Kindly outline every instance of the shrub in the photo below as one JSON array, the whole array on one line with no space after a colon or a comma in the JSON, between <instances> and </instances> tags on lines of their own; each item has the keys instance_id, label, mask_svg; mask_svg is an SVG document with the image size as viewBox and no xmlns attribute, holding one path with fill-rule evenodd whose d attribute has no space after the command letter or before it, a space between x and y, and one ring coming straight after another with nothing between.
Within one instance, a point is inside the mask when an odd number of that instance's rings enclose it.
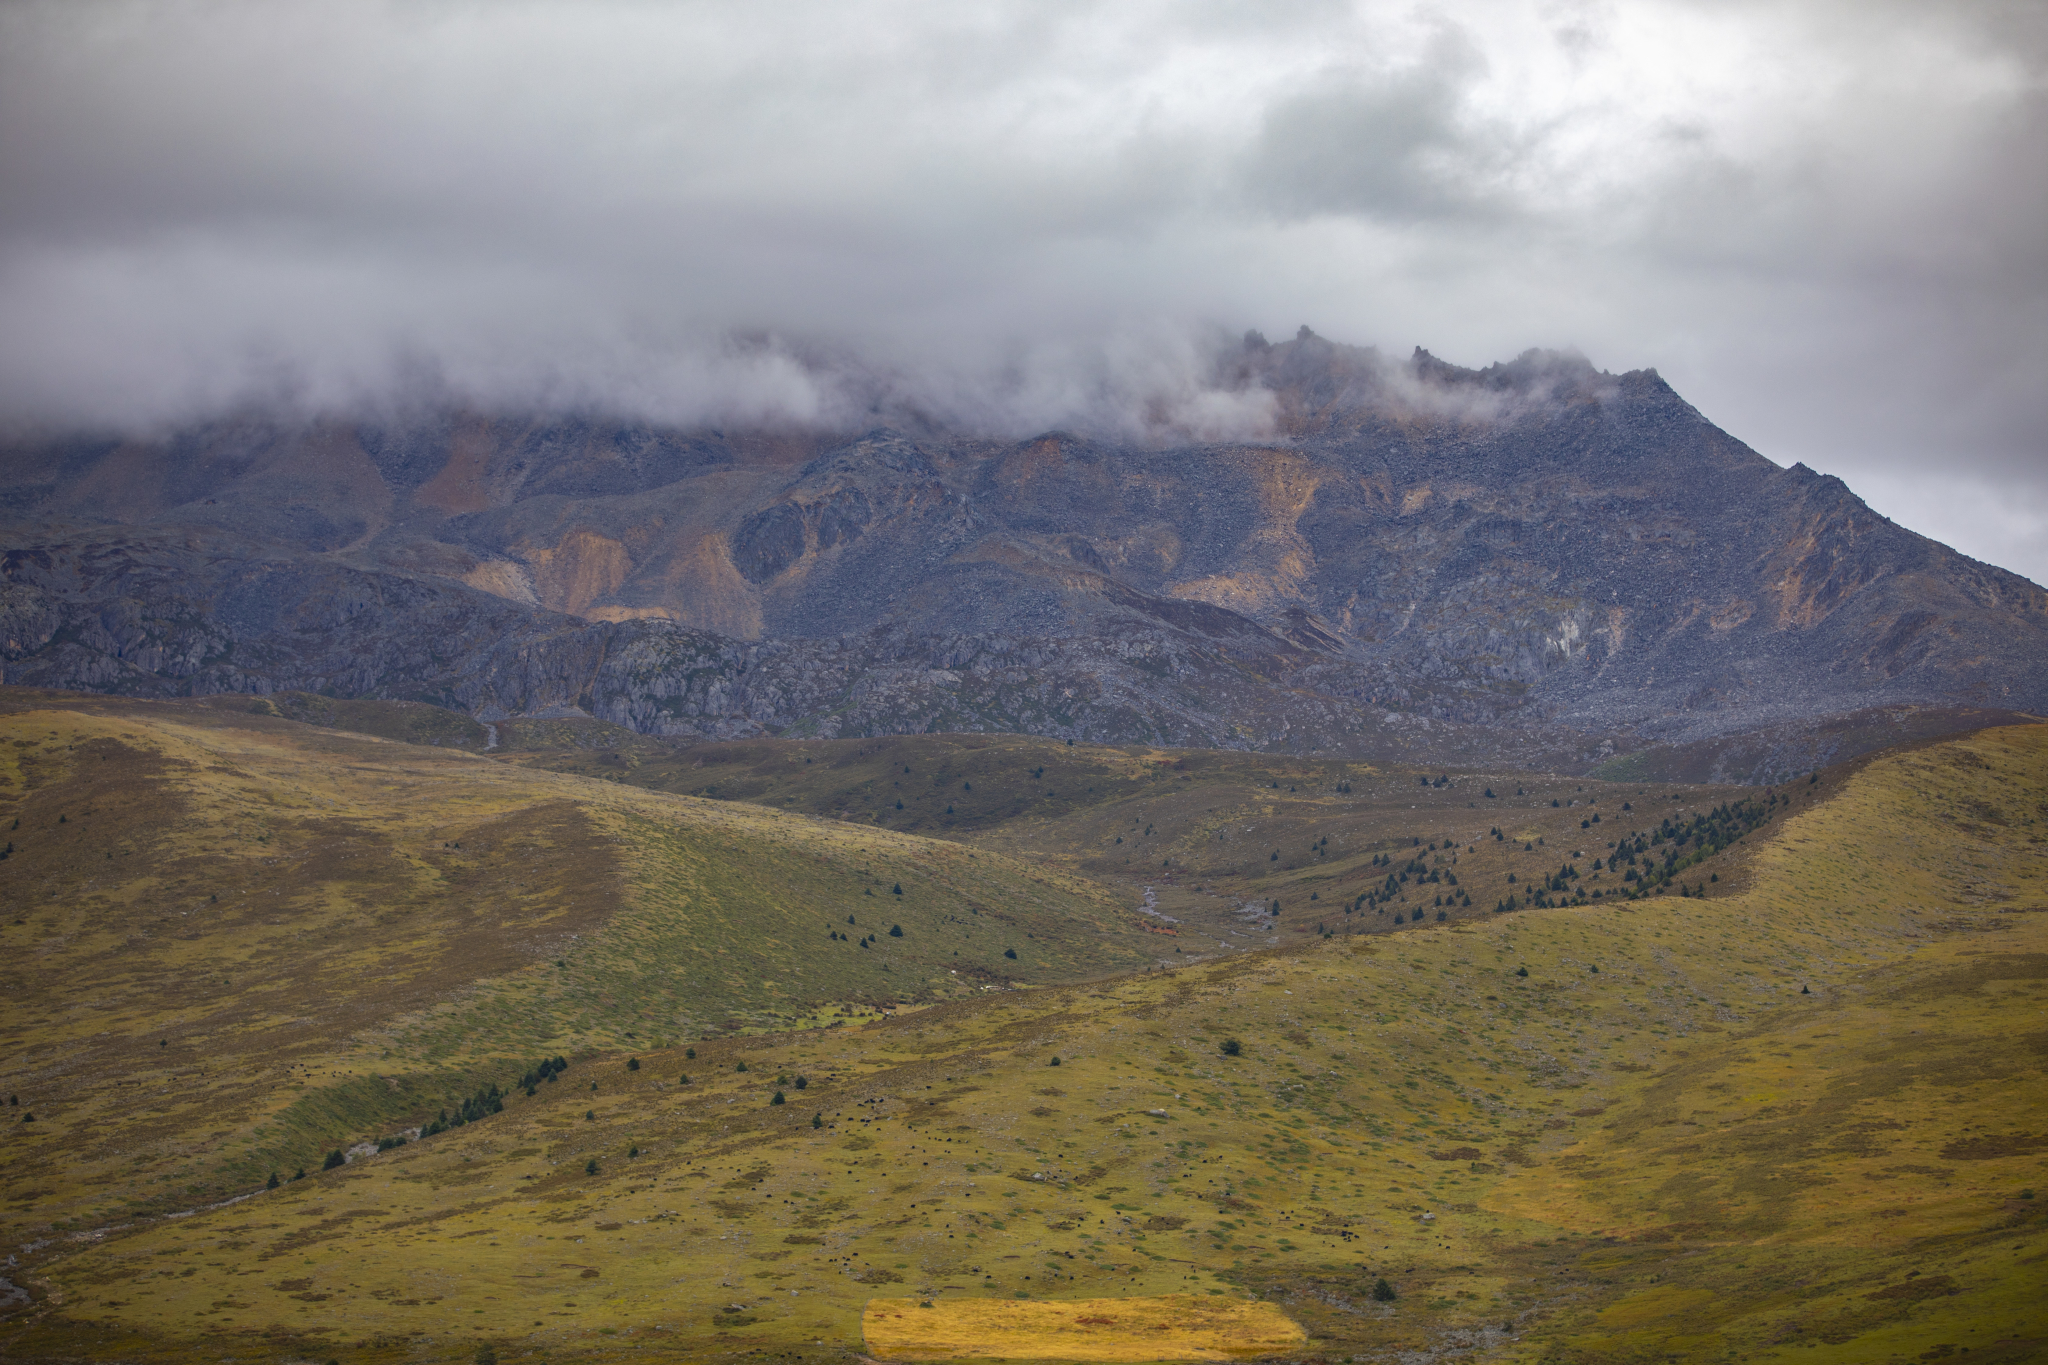
<instances>
[{"instance_id":1,"label":"shrub","mask_svg":"<svg viewBox=\"0 0 2048 1365\"><path fill-rule=\"evenodd\" d=\"M1014 948L1006 949L1004 955L1006 959L1017 960L1017 954Z\"/></svg>"},{"instance_id":2,"label":"shrub","mask_svg":"<svg viewBox=\"0 0 2048 1365\"><path fill-rule=\"evenodd\" d=\"M265 1189L270 1190L274 1190L278 1188L282 1182L277 1172L274 1171L270 1173Z\"/></svg>"},{"instance_id":3,"label":"shrub","mask_svg":"<svg viewBox=\"0 0 2048 1365\"><path fill-rule=\"evenodd\" d=\"M1522 978L1527 978L1529 974L1525 965L1517 969L1516 976Z\"/></svg>"},{"instance_id":4,"label":"shrub","mask_svg":"<svg viewBox=\"0 0 2048 1365\"><path fill-rule=\"evenodd\" d=\"M687 1047L685 1053L686 1059L695 1059L696 1055L694 1047Z\"/></svg>"},{"instance_id":5,"label":"shrub","mask_svg":"<svg viewBox=\"0 0 2048 1365\"><path fill-rule=\"evenodd\" d=\"M794 1081L795 1089L802 1090L806 1089L808 1084L807 1077L799 1074Z\"/></svg>"},{"instance_id":6,"label":"shrub","mask_svg":"<svg viewBox=\"0 0 2048 1365\"><path fill-rule=\"evenodd\" d=\"M627 1070L637 1072L640 1068L640 1064L637 1058L629 1058L627 1064Z\"/></svg>"},{"instance_id":7,"label":"shrub","mask_svg":"<svg viewBox=\"0 0 2048 1365\"><path fill-rule=\"evenodd\" d=\"M1230 1057L1240 1056L1242 1052L1242 1046L1241 1041L1235 1038L1227 1038L1220 1046L1220 1051L1222 1055Z\"/></svg>"},{"instance_id":8,"label":"shrub","mask_svg":"<svg viewBox=\"0 0 2048 1365\"><path fill-rule=\"evenodd\" d=\"M1398 1296L1393 1288L1384 1277L1377 1279L1372 1291L1372 1296L1375 1301L1382 1302L1390 1302L1396 1300Z\"/></svg>"},{"instance_id":9,"label":"shrub","mask_svg":"<svg viewBox=\"0 0 2048 1365\"><path fill-rule=\"evenodd\" d=\"M1061 1065L1061 1060L1058 1055L1053 1055L1048 1064L1055 1067Z\"/></svg>"},{"instance_id":10,"label":"shrub","mask_svg":"<svg viewBox=\"0 0 2048 1365\"><path fill-rule=\"evenodd\" d=\"M337 1149L330 1152L323 1162L322 1170L330 1170L346 1165L347 1158L341 1150Z\"/></svg>"},{"instance_id":11,"label":"shrub","mask_svg":"<svg viewBox=\"0 0 2048 1365\"><path fill-rule=\"evenodd\" d=\"M823 1126L821 1114L815 1114L811 1123L812 1129L821 1129Z\"/></svg>"}]
</instances>

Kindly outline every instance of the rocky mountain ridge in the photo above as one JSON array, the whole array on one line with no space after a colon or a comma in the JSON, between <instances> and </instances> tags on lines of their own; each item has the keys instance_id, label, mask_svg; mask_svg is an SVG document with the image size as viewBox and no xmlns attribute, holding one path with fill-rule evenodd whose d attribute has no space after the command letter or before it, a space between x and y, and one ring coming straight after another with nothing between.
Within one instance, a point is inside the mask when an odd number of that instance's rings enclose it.
<instances>
[{"instance_id":1,"label":"rocky mountain ridge","mask_svg":"<svg viewBox=\"0 0 2048 1365\"><path fill-rule=\"evenodd\" d=\"M1419 352L1402 363L1305 334L1277 347L1255 338L1219 364L1218 383L1269 401L1274 431L1261 441L1142 445L1056 431L1016 441L925 429L910 419L855 435L665 431L592 417L529 419L438 413L402 425L241 418L159 439L17 442L0 457L0 652L8 683L138 693L310 691L430 699L487 717L574 708L654 734L869 733L992 728L1102 740L1359 752L1474 749L1584 763L1649 742L1698 742L1881 706L2048 712L2048 593L1877 517L1837 479L1772 463L1713 426L1649 370L1609 376L1576 357L1540 353L1474 372Z\"/></svg>"}]
</instances>

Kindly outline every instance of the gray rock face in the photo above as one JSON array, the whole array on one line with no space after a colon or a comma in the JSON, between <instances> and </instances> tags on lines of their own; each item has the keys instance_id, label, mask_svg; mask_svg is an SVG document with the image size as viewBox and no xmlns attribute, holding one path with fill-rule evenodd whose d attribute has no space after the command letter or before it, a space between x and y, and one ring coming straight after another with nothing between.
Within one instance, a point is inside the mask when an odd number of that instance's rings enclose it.
<instances>
[{"instance_id":1,"label":"gray rock face","mask_svg":"<svg viewBox=\"0 0 2048 1365\"><path fill-rule=\"evenodd\" d=\"M1711 425L1650 371L1608 376L1572 358L1535 354L1483 371L1458 370L1421 353L1400 364L1309 336L1230 359L1223 382L1270 391L1280 429L1268 442L1136 448L1059 432L1011 443L903 427L844 437L660 431L635 425L440 414L400 428L239 418L152 443L69 440L0 451L0 656L8 683L148 693L305 690L428 699L490 716L569 706L652 733L715 735L1001 729L1108 740L1387 752L1420 742L1583 759L1603 742L1698 741L1882 705L2048 709L2048 593L1878 518L1837 479L1774 465Z\"/></svg>"}]
</instances>

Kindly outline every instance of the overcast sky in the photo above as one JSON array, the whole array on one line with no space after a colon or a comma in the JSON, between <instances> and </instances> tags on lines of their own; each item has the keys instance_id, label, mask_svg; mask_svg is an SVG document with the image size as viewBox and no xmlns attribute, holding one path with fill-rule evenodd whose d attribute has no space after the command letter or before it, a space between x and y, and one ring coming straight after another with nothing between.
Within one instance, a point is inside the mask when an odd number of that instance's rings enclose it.
<instances>
[{"instance_id":1,"label":"overcast sky","mask_svg":"<svg viewBox=\"0 0 2048 1365\"><path fill-rule=\"evenodd\" d=\"M1482 365L1532 346L1576 347L1606 370L1655 367L1708 416L1773 459L1839 473L1882 513L2041 582L2048 572L2048 7L2033 1L1500 0L1496 3L1205 2L771 3L12 3L0 10L0 418L15 424L161 424L255 399L341 409L446 393L484 404L591 403L668 420L839 417L846 358L945 414L1018 430L1121 407L1174 410L1195 430L1240 416L1200 388L1203 345L1250 326L1282 338L1304 322L1333 339Z\"/></svg>"}]
</instances>

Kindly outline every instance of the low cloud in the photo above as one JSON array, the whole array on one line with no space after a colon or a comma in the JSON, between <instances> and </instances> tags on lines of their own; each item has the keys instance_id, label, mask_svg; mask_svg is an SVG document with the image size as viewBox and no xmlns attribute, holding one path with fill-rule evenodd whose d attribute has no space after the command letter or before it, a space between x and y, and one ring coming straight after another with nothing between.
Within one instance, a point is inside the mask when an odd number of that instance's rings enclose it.
<instances>
[{"instance_id":1,"label":"low cloud","mask_svg":"<svg viewBox=\"0 0 2048 1365\"><path fill-rule=\"evenodd\" d=\"M1326 336L1481 365L1539 346L1575 346L1614 371L1654 365L1707 414L1778 461L1905 482L1966 477L2032 505L2047 491L2048 369L2047 19L2037 5L1560 0L1416 8L1404 3L836 5L461 4L45 3L0 9L0 422L150 426L253 402L323 409L402 405L445 394L485 406L599 406L660 420L832 422L884 403L996 431L1079 424L1140 438L1256 435L1272 419L1258 394L1214 382L1216 350L1250 325L1283 337L1304 321ZM2048 577L2048 541L2022 533L1997 551L2013 568Z\"/></svg>"}]
</instances>

